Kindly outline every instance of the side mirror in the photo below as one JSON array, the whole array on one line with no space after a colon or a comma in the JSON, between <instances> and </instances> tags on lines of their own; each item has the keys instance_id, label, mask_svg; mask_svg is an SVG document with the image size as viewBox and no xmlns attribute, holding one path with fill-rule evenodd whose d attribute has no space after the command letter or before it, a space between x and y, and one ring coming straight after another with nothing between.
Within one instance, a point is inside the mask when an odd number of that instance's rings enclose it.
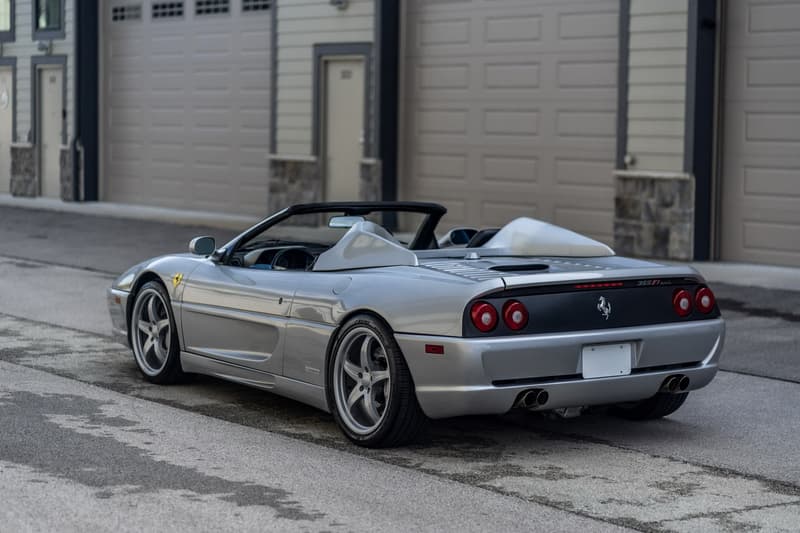
<instances>
[{"instance_id":1,"label":"side mirror","mask_svg":"<svg viewBox=\"0 0 800 533\"><path fill-rule=\"evenodd\" d=\"M196 255L207 256L211 254L215 251L215 238L208 236L200 236L192 239L189 244L189 248L191 253Z\"/></svg>"}]
</instances>

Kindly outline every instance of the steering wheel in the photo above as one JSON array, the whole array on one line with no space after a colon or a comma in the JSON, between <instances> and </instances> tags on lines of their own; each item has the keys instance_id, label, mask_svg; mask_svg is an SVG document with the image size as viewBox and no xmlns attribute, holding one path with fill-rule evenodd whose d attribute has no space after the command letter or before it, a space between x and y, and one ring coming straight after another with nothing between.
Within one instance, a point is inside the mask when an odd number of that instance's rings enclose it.
<instances>
[{"instance_id":1,"label":"steering wheel","mask_svg":"<svg viewBox=\"0 0 800 533\"><path fill-rule=\"evenodd\" d=\"M290 247L278 251L273 257L271 263L272 270L306 270L311 267L315 260L315 256L302 247Z\"/></svg>"}]
</instances>

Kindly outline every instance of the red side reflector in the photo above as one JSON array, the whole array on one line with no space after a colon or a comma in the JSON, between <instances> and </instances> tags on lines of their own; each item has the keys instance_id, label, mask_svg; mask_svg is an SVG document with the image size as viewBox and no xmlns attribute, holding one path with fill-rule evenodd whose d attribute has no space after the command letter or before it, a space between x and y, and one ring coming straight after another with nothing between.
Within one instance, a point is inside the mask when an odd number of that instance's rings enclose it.
<instances>
[{"instance_id":1,"label":"red side reflector","mask_svg":"<svg viewBox=\"0 0 800 533\"><path fill-rule=\"evenodd\" d=\"M425 347L425 353L435 355L444 355L444 345L426 344Z\"/></svg>"},{"instance_id":2,"label":"red side reflector","mask_svg":"<svg viewBox=\"0 0 800 533\"><path fill-rule=\"evenodd\" d=\"M575 285L575 289L587 289L610 288L624 287L624 282L603 282L601 283L595 283L579 284Z\"/></svg>"},{"instance_id":3,"label":"red side reflector","mask_svg":"<svg viewBox=\"0 0 800 533\"><path fill-rule=\"evenodd\" d=\"M114 296L114 302L117 304L121 304L121 298L118 296Z\"/></svg>"}]
</instances>

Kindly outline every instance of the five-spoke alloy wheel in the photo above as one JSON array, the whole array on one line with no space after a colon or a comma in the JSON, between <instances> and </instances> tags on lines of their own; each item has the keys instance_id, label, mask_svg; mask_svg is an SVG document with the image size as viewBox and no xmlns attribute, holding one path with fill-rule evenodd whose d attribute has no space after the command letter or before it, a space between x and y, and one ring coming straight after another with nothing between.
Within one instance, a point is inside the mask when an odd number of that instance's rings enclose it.
<instances>
[{"instance_id":1,"label":"five-spoke alloy wheel","mask_svg":"<svg viewBox=\"0 0 800 533\"><path fill-rule=\"evenodd\" d=\"M328 368L328 386L329 402L337 422L347 437L359 445L371 447L396 446L416 439L425 424L426 419L417 402L412 379L402 354L389 329L380 321L368 315L362 315L353 318L343 326L334 345Z\"/></svg>"},{"instance_id":2,"label":"five-spoke alloy wheel","mask_svg":"<svg viewBox=\"0 0 800 533\"><path fill-rule=\"evenodd\" d=\"M130 330L131 343L136 363L147 380L157 383L171 383L177 381L182 375L179 358L179 351L169 297L162 285L156 282L148 282L137 293L131 317Z\"/></svg>"}]
</instances>

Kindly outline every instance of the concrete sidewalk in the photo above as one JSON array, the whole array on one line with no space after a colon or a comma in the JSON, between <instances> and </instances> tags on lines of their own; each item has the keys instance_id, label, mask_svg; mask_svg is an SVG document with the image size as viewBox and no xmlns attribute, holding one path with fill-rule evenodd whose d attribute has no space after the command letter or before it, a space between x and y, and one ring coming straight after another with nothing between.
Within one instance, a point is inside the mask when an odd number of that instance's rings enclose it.
<instances>
[{"instance_id":1,"label":"concrete sidewalk","mask_svg":"<svg viewBox=\"0 0 800 533\"><path fill-rule=\"evenodd\" d=\"M188 242L192 237L203 234L214 235L219 243L223 243L259 220L255 217L100 202L74 203L45 198L17 198L0 194L0 239L7 254L60 262L68 265L101 270L118 271L137 261L159 254L185 250ZM694 262L690 265L696 268L711 282L748 287L756 287L780 290L800 291L800 269L776 266L726 262ZM25 233L23 226L32 231L31 242L26 242L20 233ZM9 233L9 224L14 230Z\"/></svg>"}]
</instances>

